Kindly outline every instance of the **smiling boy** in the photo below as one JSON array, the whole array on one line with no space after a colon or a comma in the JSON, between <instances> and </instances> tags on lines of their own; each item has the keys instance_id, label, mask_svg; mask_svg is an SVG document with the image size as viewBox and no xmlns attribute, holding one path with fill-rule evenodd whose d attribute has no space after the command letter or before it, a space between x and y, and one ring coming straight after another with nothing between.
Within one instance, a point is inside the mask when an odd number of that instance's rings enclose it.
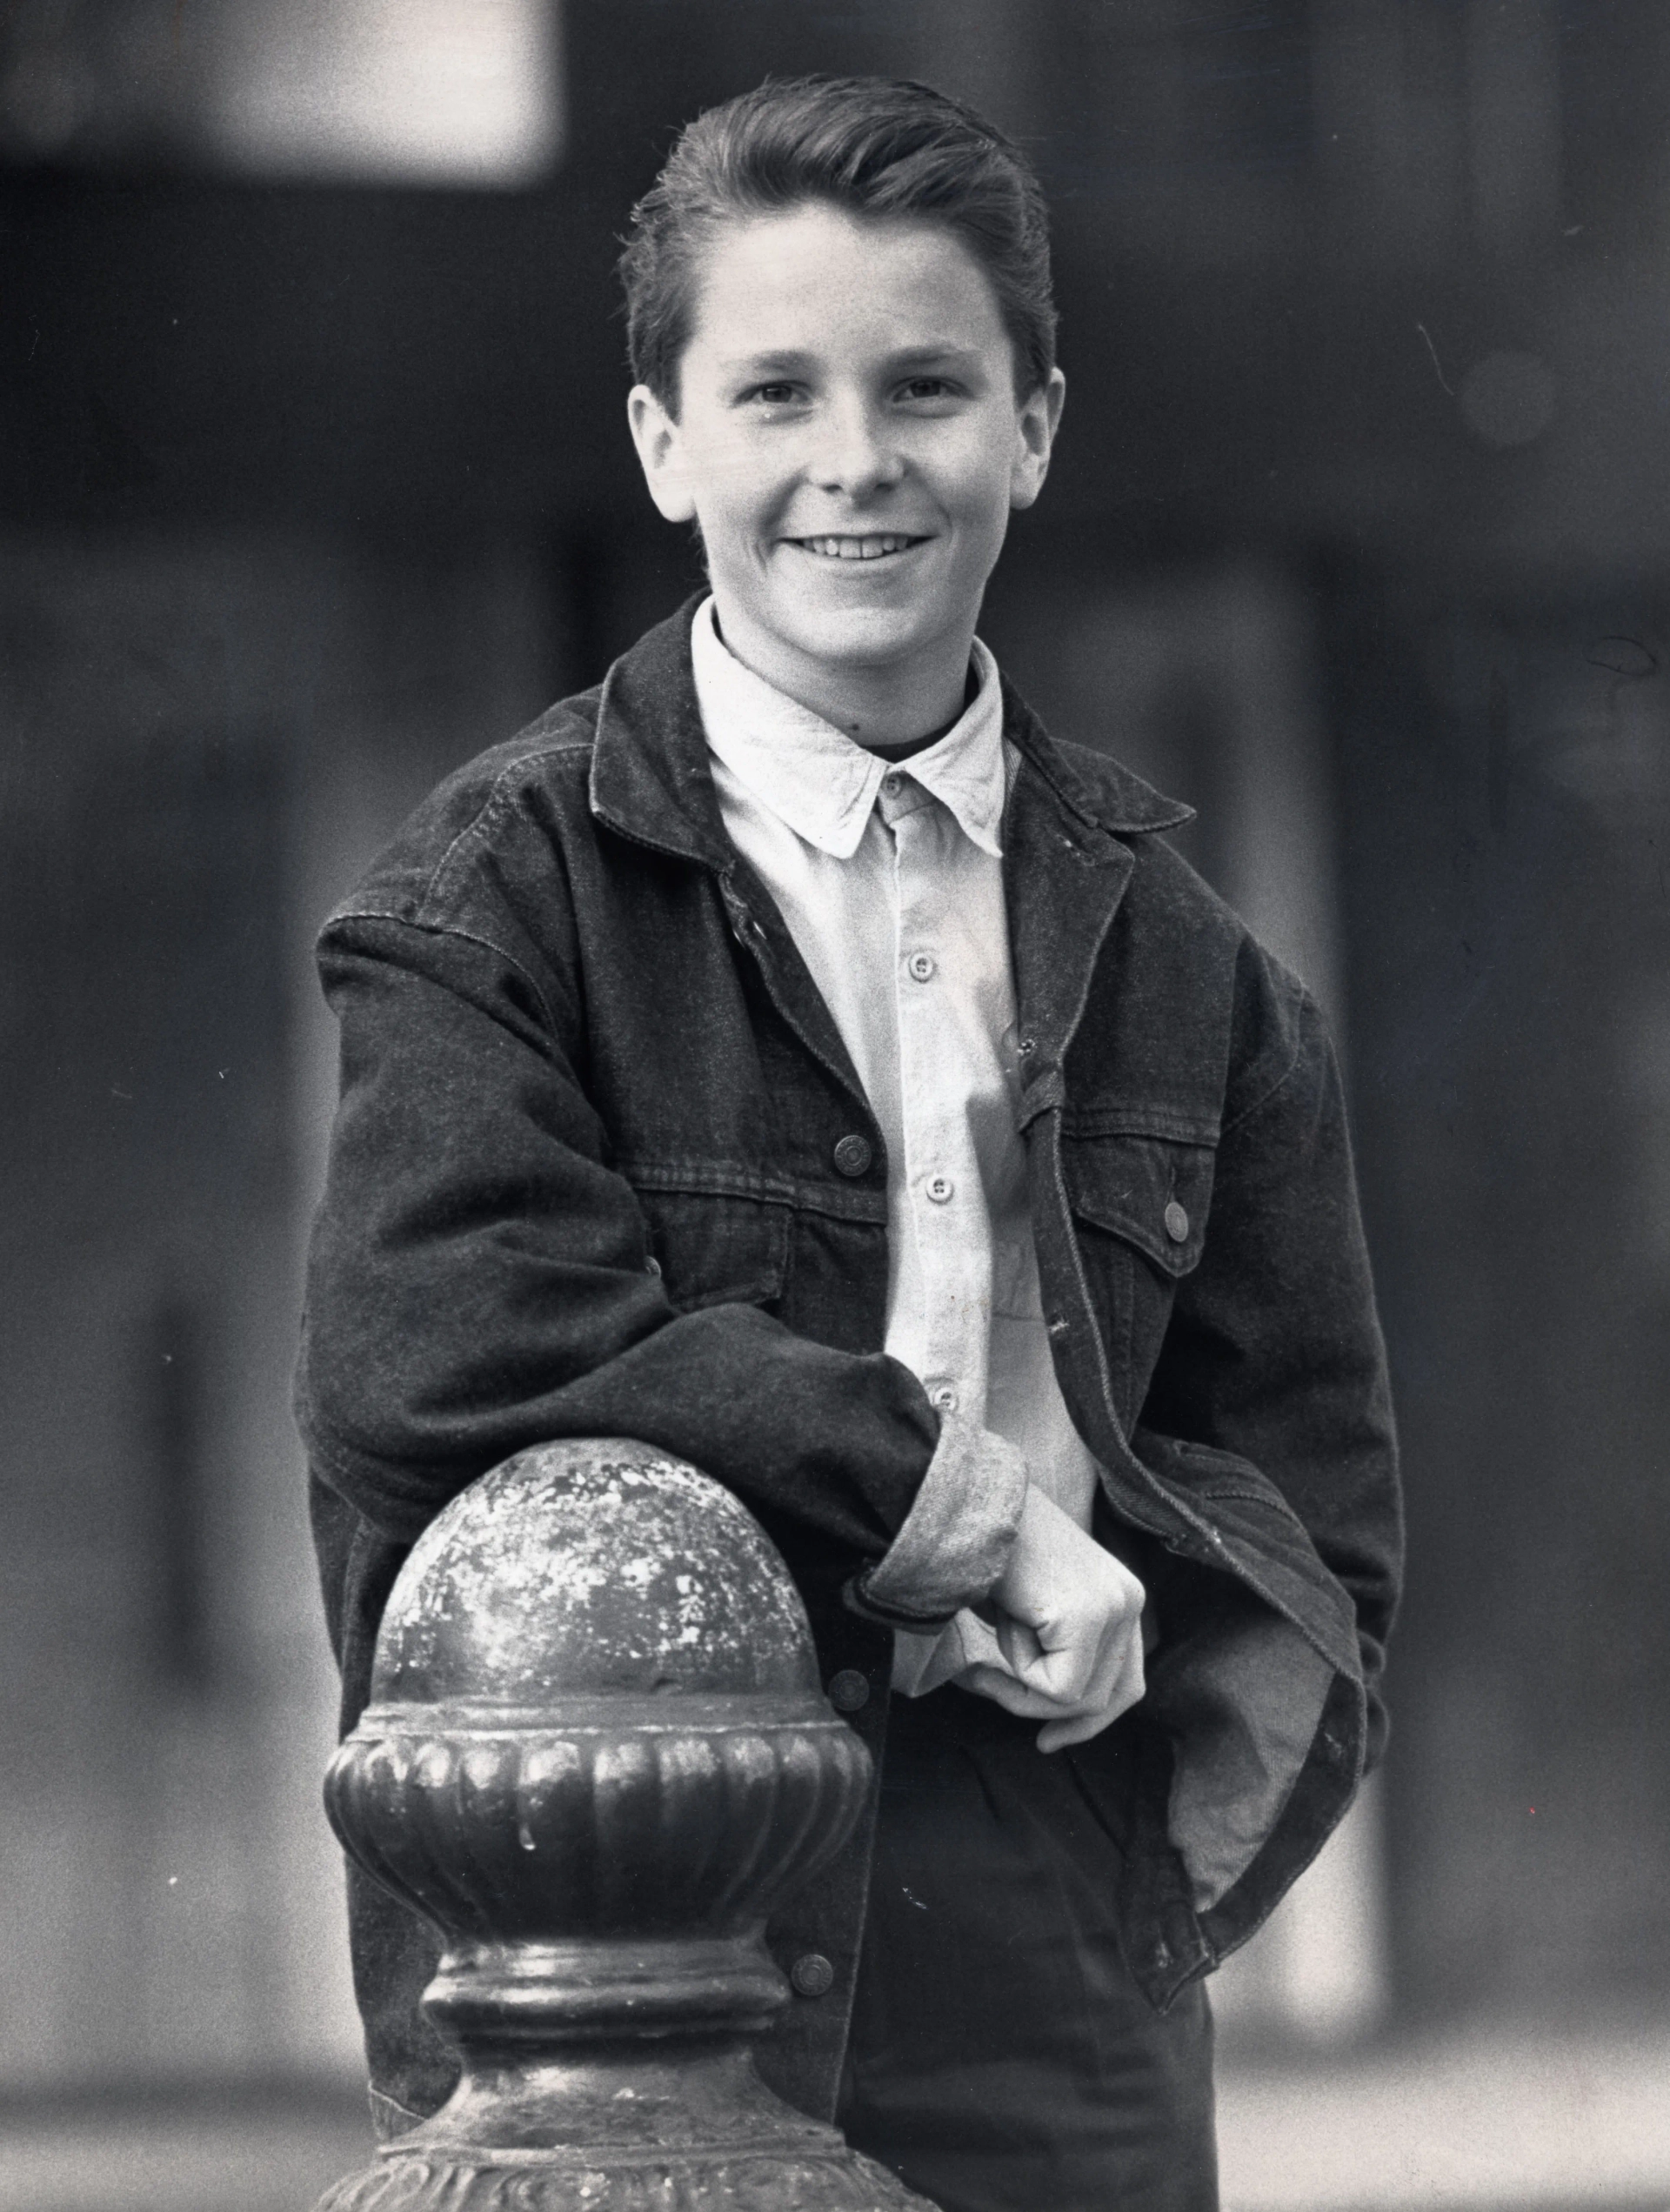
<instances>
[{"instance_id":1,"label":"smiling boy","mask_svg":"<svg viewBox=\"0 0 1670 2212\"><path fill-rule=\"evenodd\" d=\"M901 216L885 223L814 202L725 224L702 252L698 306L675 362L649 361L628 405L652 497L668 520L698 522L729 650L756 674L866 746L920 743L962 712L975 619L1012 509L1032 505L1044 481L1065 387L1060 371L1019 361L986 274L941 224Z\"/></svg>"},{"instance_id":2,"label":"smiling boy","mask_svg":"<svg viewBox=\"0 0 1670 2212\"><path fill-rule=\"evenodd\" d=\"M833 1699L872 1743L882 1773L872 1821L832 1874L767 1932L798 1995L769 2061L781 2086L948 2209L1206 2211L1215 2202L1206 1972L1257 1926L1341 1814L1384 1732L1375 1687L1397 1580L1399 1522L1386 1381L1333 1062L1312 1003L1155 834L1187 816L1107 759L1052 744L973 633L1010 512L1039 497L1062 410L1042 196L1016 150L967 110L913 84L814 79L763 87L689 125L635 221L624 261L634 369L630 424L656 505L700 531L711 588L581 695L444 785L324 931L321 967L344 1028L344 1097L314 1246L299 1399L325 1593L351 1724L364 1700L377 1615L406 1547L450 1495L509 1451L555 1435L630 1433L686 1456L738 1492L779 1543L805 1594ZM445 2096L452 2062L416 2009L435 1951L421 1924L351 1874L356 1968L380 2125L392 2133Z\"/></svg>"}]
</instances>

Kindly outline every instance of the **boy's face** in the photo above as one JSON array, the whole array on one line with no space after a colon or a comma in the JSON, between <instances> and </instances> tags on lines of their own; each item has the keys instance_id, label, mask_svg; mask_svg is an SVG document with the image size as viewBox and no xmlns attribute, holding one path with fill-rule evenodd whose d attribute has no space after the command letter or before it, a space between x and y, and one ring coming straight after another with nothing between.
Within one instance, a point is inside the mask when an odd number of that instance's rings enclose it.
<instances>
[{"instance_id":1,"label":"boy's face","mask_svg":"<svg viewBox=\"0 0 1670 2212\"><path fill-rule=\"evenodd\" d=\"M844 669L909 680L925 659L966 654L985 585L1001 548L1011 509L1030 505L1043 483L1064 388L1060 376L1026 399L1016 398L1013 351L986 275L953 233L932 223L861 221L826 205L812 204L722 230L704 257L691 337L682 358L676 419L641 385L631 393L630 418L651 493L665 517L699 523L722 628L734 651L786 688L805 670L824 682Z\"/></svg>"}]
</instances>

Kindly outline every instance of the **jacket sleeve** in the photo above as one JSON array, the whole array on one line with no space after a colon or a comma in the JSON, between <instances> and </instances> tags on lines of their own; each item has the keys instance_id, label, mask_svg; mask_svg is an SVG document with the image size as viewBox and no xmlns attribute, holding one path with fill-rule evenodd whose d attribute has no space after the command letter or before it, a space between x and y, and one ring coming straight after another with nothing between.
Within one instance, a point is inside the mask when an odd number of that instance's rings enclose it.
<instances>
[{"instance_id":1,"label":"jacket sleeve","mask_svg":"<svg viewBox=\"0 0 1670 2212\"><path fill-rule=\"evenodd\" d=\"M342 1093L324 1196L311 1243L297 1413L317 1474L384 1536L409 1543L449 1498L506 1454L533 1443L573 1435L631 1435L693 1461L735 1490L773 1531L833 1554L848 1574L883 1559L918 1501L955 1480L968 1440L946 1437L915 1376L887 1355L841 1353L796 1334L760 1308L730 1303L679 1314L652 1266L645 1220L631 1188L609 1163L609 1140L580 1079L581 1041L557 1036L525 971L511 955L464 932L359 912L331 924L321 946L321 975L342 1028ZM985 1594L1007 1551L1003 1530L968 1526L962 1580L944 1572L914 1609L936 1617ZM913 1593L905 1577L897 1600L908 1615Z\"/></svg>"},{"instance_id":2,"label":"jacket sleeve","mask_svg":"<svg viewBox=\"0 0 1670 2212\"><path fill-rule=\"evenodd\" d=\"M1384 1347L1377 1316L1337 1065L1319 1009L1299 983L1250 943L1246 948L1230 1078L1203 1259L1181 1285L1143 1413L1143 1427L1233 1454L1273 1483L1354 1607L1368 1708L1368 1763L1378 1761L1386 1733L1379 1683L1401 1576L1403 1535L1395 1437Z\"/></svg>"}]
</instances>

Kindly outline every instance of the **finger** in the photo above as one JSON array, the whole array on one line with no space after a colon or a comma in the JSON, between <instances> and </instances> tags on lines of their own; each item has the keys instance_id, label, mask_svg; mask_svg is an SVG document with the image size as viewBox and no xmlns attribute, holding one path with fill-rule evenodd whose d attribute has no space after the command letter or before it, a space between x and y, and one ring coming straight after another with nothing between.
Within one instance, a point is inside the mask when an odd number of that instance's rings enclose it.
<instances>
[{"instance_id":1,"label":"finger","mask_svg":"<svg viewBox=\"0 0 1670 2212\"><path fill-rule=\"evenodd\" d=\"M1088 1620L1069 1616L1039 1623L1012 1619L999 1633L999 1647L1018 1677L1060 1704L1082 1709L1102 1700L1092 1689L1099 1670L1106 1665L1104 1652L1114 1634L1109 1622L1094 1615Z\"/></svg>"},{"instance_id":2,"label":"finger","mask_svg":"<svg viewBox=\"0 0 1670 2212\"><path fill-rule=\"evenodd\" d=\"M1044 1655L1044 1648L1035 1630L1029 1625L1005 1614L997 1624L998 1642L1004 1659L1018 1675L1038 1664Z\"/></svg>"},{"instance_id":3,"label":"finger","mask_svg":"<svg viewBox=\"0 0 1670 2212\"><path fill-rule=\"evenodd\" d=\"M1038 1744L1041 1752L1051 1753L1089 1741L1111 1725L1119 1715L1115 1710L1046 1722L1039 1731Z\"/></svg>"},{"instance_id":4,"label":"finger","mask_svg":"<svg viewBox=\"0 0 1670 2212\"><path fill-rule=\"evenodd\" d=\"M1039 1730L1039 1748L1048 1753L1090 1740L1139 1702L1146 1690L1139 1645L1129 1663L1123 1668L1106 1703L1098 1708L1078 1715L1065 1715L1049 1721Z\"/></svg>"},{"instance_id":5,"label":"finger","mask_svg":"<svg viewBox=\"0 0 1670 2212\"><path fill-rule=\"evenodd\" d=\"M1075 1717L1079 1708L1063 1706L1060 1701L1020 1681L989 1664L980 1663L971 1667L957 1677L959 1685L1000 1705L1022 1717L1046 1720Z\"/></svg>"},{"instance_id":6,"label":"finger","mask_svg":"<svg viewBox=\"0 0 1670 2212\"><path fill-rule=\"evenodd\" d=\"M1104 1700L1097 1692L1097 1677L1103 1670L1100 1641L1073 1639L1052 1649L1040 1647L1036 1658L1015 1670L1027 1685L1052 1698L1058 1704L1079 1709L1099 1705Z\"/></svg>"},{"instance_id":7,"label":"finger","mask_svg":"<svg viewBox=\"0 0 1670 2212\"><path fill-rule=\"evenodd\" d=\"M1039 1742L1041 1751L1054 1751L1088 1741L1109 1727L1140 1701L1144 1688L1140 1668L1127 1671L1106 1704L1099 1709L1075 1716L1065 1716L1046 1723L1039 1731Z\"/></svg>"}]
</instances>

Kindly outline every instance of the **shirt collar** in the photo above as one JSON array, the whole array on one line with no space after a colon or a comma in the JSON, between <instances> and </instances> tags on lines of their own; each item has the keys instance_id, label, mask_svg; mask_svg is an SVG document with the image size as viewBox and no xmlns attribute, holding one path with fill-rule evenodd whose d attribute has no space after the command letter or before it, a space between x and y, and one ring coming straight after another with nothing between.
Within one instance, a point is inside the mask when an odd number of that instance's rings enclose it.
<instances>
[{"instance_id":1,"label":"shirt collar","mask_svg":"<svg viewBox=\"0 0 1670 2212\"><path fill-rule=\"evenodd\" d=\"M804 840L843 860L855 853L885 777L894 772L913 780L946 807L969 839L993 857L1000 856L999 830L1005 793L1001 690L995 661L979 638L972 645L978 692L959 719L934 744L902 762L886 762L746 668L719 639L711 596L697 610L691 628L691 655L696 692L709 749L749 790Z\"/></svg>"}]
</instances>

